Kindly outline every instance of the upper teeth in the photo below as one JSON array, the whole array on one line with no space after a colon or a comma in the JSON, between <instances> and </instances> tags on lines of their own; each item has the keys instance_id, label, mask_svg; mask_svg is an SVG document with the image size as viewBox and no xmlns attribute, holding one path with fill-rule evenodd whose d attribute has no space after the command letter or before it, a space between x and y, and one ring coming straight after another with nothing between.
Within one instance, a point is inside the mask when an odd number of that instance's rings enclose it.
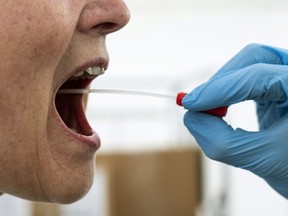
<instances>
[{"instance_id":1,"label":"upper teeth","mask_svg":"<svg viewBox=\"0 0 288 216\"><path fill-rule=\"evenodd\" d=\"M74 77L78 77L82 76L85 72L91 75L100 75L104 74L105 70L104 68L98 67L90 67L73 75Z\"/></svg>"}]
</instances>

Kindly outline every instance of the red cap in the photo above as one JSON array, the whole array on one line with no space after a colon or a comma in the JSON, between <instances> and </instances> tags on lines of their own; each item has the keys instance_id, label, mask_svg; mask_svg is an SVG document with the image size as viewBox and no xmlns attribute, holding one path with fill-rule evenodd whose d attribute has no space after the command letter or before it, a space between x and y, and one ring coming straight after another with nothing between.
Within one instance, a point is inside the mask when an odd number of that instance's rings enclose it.
<instances>
[{"instance_id":1,"label":"red cap","mask_svg":"<svg viewBox=\"0 0 288 216\"><path fill-rule=\"evenodd\" d=\"M179 92L177 95L176 100L176 104L180 106L182 106L182 99L188 94L184 92Z\"/></svg>"},{"instance_id":2,"label":"red cap","mask_svg":"<svg viewBox=\"0 0 288 216\"><path fill-rule=\"evenodd\" d=\"M212 115L222 117L226 116L228 107L220 107L218 108L217 108L209 110L202 111L202 112ZM177 94L176 101L177 105L182 106L183 106L182 103L183 98L188 94L184 92L180 92Z\"/></svg>"}]
</instances>

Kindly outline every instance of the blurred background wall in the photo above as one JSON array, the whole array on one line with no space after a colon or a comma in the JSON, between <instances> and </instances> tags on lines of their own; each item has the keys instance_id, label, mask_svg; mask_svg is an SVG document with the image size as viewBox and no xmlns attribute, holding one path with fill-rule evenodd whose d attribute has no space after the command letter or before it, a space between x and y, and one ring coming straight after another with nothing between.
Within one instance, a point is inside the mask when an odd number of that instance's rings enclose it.
<instances>
[{"instance_id":1,"label":"blurred background wall","mask_svg":"<svg viewBox=\"0 0 288 216\"><path fill-rule=\"evenodd\" d=\"M205 81L233 56L245 46L250 43L261 43L284 48L288 48L288 32L286 26L288 19L288 2L283 0L137 0L125 0L131 12L131 21L123 30L107 37L107 44L111 59L109 69L104 76L96 79L91 88L122 89L144 91L175 95L178 91L189 91ZM95 130L100 134L102 141L102 146L97 155L103 155L113 153L135 153L151 151L177 151L189 148L198 149L193 139L182 124L182 118L185 111L175 106L174 101L134 96L104 95L90 95L87 113L88 119ZM246 171L226 166L210 160L202 156L202 204L198 210L198 215L209 216L215 216L272 215L283 216L288 214L288 206L287 201L275 192L262 180ZM105 170L99 169L95 177L95 183L89 195L79 202L68 206L61 206L61 212L65 215L81 214L107 216L107 184ZM253 102L245 102L230 108L227 121L235 127L241 127L247 130L257 130L255 108ZM31 215L31 203L5 195L0 198L0 215L13 215L26 216Z\"/></svg>"}]
</instances>

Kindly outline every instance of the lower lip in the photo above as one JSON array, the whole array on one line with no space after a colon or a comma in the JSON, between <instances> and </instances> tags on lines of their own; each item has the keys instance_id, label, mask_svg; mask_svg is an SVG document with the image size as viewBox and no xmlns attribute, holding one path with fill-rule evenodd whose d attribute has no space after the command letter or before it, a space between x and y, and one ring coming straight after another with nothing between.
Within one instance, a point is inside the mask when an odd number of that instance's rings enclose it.
<instances>
[{"instance_id":1,"label":"lower lip","mask_svg":"<svg viewBox=\"0 0 288 216\"><path fill-rule=\"evenodd\" d=\"M91 129L91 135L87 136L77 133L73 131L69 128L66 125L63 121L58 113L57 109L56 108L54 104L54 109L56 116L58 122L62 129L63 127L65 134L66 134L76 140L77 140L78 143L83 146L83 148L89 149L89 152L95 152L99 149L101 145L101 141L99 136L95 131Z\"/></svg>"},{"instance_id":2,"label":"lower lip","mask_svg":"<svg viewBox=\"0 0 288 216\"><path fill-rule=\"evenodd\" d=\"M71 133L71 136L78 140L79 142L93 151L97 151L100 147L101 145L101 141L98 135L95 131L92 131L92 135L90 136L85 136L77 133L73 131L66 127L66 131L67 129L70 135Z\"/></svg>"}]
</instances>

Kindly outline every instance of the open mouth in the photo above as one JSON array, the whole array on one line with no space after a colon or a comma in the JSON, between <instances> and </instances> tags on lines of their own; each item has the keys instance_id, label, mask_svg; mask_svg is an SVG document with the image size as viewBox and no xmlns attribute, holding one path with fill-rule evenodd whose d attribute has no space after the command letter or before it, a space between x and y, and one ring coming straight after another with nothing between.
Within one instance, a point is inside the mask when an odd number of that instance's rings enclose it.
<instances>
[{"instance_id":1,"label":"open mouth","mask_svg":"<svg viewBox=\"0 0 288 216\"><path fill-rule=\"evenodd\" d=\"M98 76L104 73L105 69L98 67L91 67L75 74L71 77L64 83L62 85L58 90L56 95L55 102L56 108L62 120L68 128L74 132L85 136L89 136L93 135L93 131L89 124L85 114L85 103L86 103L85 99L84 94L78 93L73 93L65 94L61 92L65 89L87 89L92 81L94 79Z\"/></svg>"}]
</instances>

